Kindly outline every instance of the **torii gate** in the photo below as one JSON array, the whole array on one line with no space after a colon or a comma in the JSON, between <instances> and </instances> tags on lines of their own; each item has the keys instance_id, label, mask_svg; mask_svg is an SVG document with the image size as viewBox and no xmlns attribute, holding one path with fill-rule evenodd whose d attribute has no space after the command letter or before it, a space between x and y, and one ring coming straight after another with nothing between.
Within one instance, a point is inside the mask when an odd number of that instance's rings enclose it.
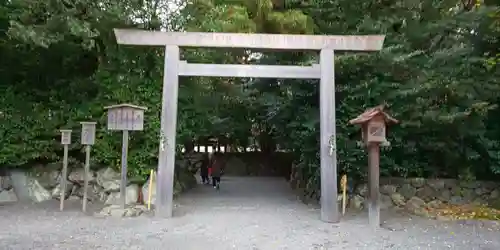
<instances>
[{"instance_id":1,"label":"torii gate","mask_svg":"<svg viewBox=\"0 0 500 250\"><path fill-rule=\"evenodd\" d=\"M340 221L337 200L338 193L337 186L337 174L335 98L334 65L334 50L355 51L376 51L381 50L386 35L350 36L292 35L276 34L209 33L195 32L172 32L114 29L118 44L156 46L165 46L165 59L162 98L161 132L156 193L157 194L155 215L165 217L171 217L173 208L173 193L176 135L179 76L245 77L264 78L320 79L320 128L321 137L320 141L321 199L321 220L335 223ZM320 63L312 66L247 65L211 64L192 64L185 61L180 61L180 47L221 47L259 49L290 50L309 50L320 51Z\"/></svg>"}]
</instances>

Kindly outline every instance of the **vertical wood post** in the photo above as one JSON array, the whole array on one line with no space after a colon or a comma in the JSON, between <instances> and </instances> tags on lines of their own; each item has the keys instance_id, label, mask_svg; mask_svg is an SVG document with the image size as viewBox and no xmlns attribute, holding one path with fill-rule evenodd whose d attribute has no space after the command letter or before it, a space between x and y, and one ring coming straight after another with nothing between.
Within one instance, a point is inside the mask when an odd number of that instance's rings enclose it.
<instances>
[{"instance_id":1,"label":"vertical wood post","mask_svg":"<svg viewBox=\"0 0 500 250\"><path fill-rule=\"evenodd\" d=\"M82 206L82 211L85 212L87 211L88 193L88 184L89 180L88 179L90 172L90 156L91 146L89 145L85 145L85 156L84 175L84 190Z\"/></svg>"},{"instance_id":2,"label":"vertical wood post","mask_svg":"<svg viewBox=\"0 0 500 250\"><path fill-rule=\"evenodd\" d=\"M120 199L122 207L125 208L126 204L126 196L127 176L127 167L128 149L129 135L128 130L123 130L122 139L122 146L121 167L121 173L120 194Z\"/></svg>"},{"instance_id":3,"label":"vertical wood post","mask_svg":"<svg viewBox=\"0 0 500 250\"><path fill-rule=\"evenodd\" d=\"M180 51L178 46L171 45L167 45L165 49L165 58L162 97L161 132L157 180L156 193L156 208L155 215L162 217L171 217L173 210L173 191L174 181L175 159L176 132L177 118L179 67L179 63Z\"/></svg>"},{"instance_id":4,"label":"vertical wood post","mask_svg":"<svg viewBox=\"0 0 500 250\"><path fill-rule=\"evenodd\" d=\"M67 175L68 167L68 145L66 144L62 146L64 147L63 163L63 166L61 180L61 184L60 203L60 211L63 211L64 209L64 202L66 197L67 179L68 173Z\"/></svg>"},{"instance_id":5,"label":"vertical wood post","mask_svg":"<svg viewBox=\"0 0 500 250\"><path fill-rule=\"evenodd\" d=\"M376 229L380 227L380 204L379 195L380 197L379 188L379 179L380 171L379 167L380 159L380 148L379 143L369 143L368 148L368 152L369 164L368 168L369 180L369 199L368 203L369 217L369 223L371 228Z\"/></svg>"},{"instance_id":6,"label":"vertical wood post","mask_svg":"<svg viewBox=\"0 0 500 250\"><path fill-rule=\"evenodd\" d=\"M338 193L337 190L337 173L336 137L335 94L335 83L334 79L335 75L334 64L334 51L331 49L322 49L320 53L320 66L321 70L320 81L320 131L321 135L320 144L321 195L321 220L326 222L335 223L339 222L339 214L337 200Z\"/></svg>"}]
</instances>

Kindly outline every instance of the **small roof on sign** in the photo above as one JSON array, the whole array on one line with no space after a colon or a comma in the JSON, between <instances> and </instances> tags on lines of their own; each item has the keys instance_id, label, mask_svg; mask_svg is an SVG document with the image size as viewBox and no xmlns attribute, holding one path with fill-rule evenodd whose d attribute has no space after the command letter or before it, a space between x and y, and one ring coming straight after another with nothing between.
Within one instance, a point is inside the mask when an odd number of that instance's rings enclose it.
<instances>
[{"instance_id":1,"label":"small roof on sign","mask_svg":"<svg viewBox=\"0 0 500 250\"><path fill-rule=\"evenodd\" d=\"M368 109L363 113L357 117L349 121L349 123L354 125L358 124L362 124L367 122L374 118L375 116L379 115L383 115L386 123L398 123L399 121L395 119L383 111L385 105L380 105L373 108Z\"/></svg>"},{"instance_id":2,"label":"small roof on sign","mask_svg":"<svg viewBox=\"0 0 500 250\"><path fill-rule=\"evenodd\" d=\"M83 121L85 122L80 122L80 124L83 124L81 125L86 124L96 124L96 122L88 121Z\"/></svg>"},{"instance_id":3,"label":"small roof on sign","mask_svg":"<svg viewBox=\"0 0 500 250\"><path fill-rule=\"evenodd\" d=\"M127 107L132 108L144 110L147 110L147 108L142 106L139 106L125 103L123 104L113 105L104 107L104 109L111 109Z\"/></svg>"}]
</instances>

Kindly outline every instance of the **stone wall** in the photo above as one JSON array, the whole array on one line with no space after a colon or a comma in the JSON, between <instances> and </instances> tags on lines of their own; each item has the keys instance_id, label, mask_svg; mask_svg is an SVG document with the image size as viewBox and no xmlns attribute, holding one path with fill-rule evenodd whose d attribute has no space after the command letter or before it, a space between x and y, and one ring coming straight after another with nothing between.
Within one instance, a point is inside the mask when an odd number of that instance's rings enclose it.
<instances>
[{"instance_id":1,"label":"stone wall","mask_svg":"<svg viewBox=\"0 0 500 250\"><path fill-rule=\"evenodd\" d=\"M421 213L423 208L428 207L435 207L441 204L464 205L468 204L489 206L495 208L500 209L500 183L484 181L470 181L466 182L452 179L435 179L413 178L408 179L400 178L381 178L380 193L381 208L384 209L391 207L396 207L405 208L415 213ZM365 207L365 198L368 192L367 184L361 184L356 187L354 192L350 194L349 204L352 209L361 209Z\"/></svg>"},{"instance_id":2,"label":"stone wall","mask_svg":"<svg viewBox=\"0 0 500 250\"><path fill-rule=\"evenodd\" d=\"M36 165L26 170L11 170L0 173L0 203L19 202L41 202L54 199L60 199L62 163L51 163L43 165ZM289 154L279 153L268 155L258 152L249 152L245 153L227 153L223 154L226 165L225 173L229 175L264 176L287 176L291 165L291 158ZM120 173L108 167L101 168L92 166L93 169L97 168L98 170L90 172L89 179L88 198L90 202L99 202L109 205L116 205L120 200ZM174 196L196 185L198 172L204 153L185 153L177 158L174 183ZM67 179L66 199L73 200L81 200L83 195L84 170L82 164L70 164ZM150 183L148 179L145 183L129 183L126 190L127 195L126 200L127 204L141 204L147 202ZM156 200L156 182L154 178L152 184L151 204L154 205Z\"/></svg>"},{"instance_id":3,"label":"stone wall","mask_svg":"<svg viewBox=\"0 0 500 250\"><path fill-rule=\"evenodd\" d=\"M62 167L62 163L51 163L46 165L38 165L33 167L28 170L16 170L4 171L0 177L0 204L16 202L42 202L50 200L59 200L61 191ZM120 181L121 177L120 173L109 167L105 167L95 171L91 170L89 175L88 200L95 203L101 203L107 205L117 205L120 201ZM193 174L198 166L195 166L201 155L186 155L176 160L176 168L174 182L174 195L178 195L179 193L196 185L196 179ZM83 199L84 170L82 166L73 164L68 167L67 186L65 193L65 198L69 200L79 200ZM147 202L149 182L143 183L134 183L133 178L130 178L126 188L126 195L125 200L128 205L141 204ZM152 199L153 206L156 199L156 190L153 186ZM156 181L152 183L155 185Z\"/></svg>"}]
</instances>

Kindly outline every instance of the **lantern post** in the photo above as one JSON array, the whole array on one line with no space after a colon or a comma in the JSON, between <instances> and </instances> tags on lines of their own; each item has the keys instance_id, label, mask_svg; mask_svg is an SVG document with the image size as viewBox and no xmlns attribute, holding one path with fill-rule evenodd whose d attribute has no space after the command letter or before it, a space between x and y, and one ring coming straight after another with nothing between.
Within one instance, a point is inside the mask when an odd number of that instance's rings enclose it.
<instances>
[{"instance_id":1,"label":"lantern post","mask_svg":"<svg viewBox=\"0 0 500 250\"><path fill-rule=\"evenodd\" d=\"M64 149L63 160L63 167L61 176L61 180L60 201L60 211L64 211L64 201L66 197L67 178L68 164L68 147L70 143L71 145L71 134L72 130L60 130L61 134L61 145L62 143Z\"/></svg>"},{"instance_id":2,"label":"lantern post","mask_svg":"<svg viewBox=\"0 0 500 250\"><path fill-rule=\"evenodd\" d=\"M82 212L86 212L87 208L88 196L88 180L90 173L90 157L91 147L95 142L95 132L96 122L81 122L82 127L81 136L81 144L85 146L85 155L84 178L84 194L82 206Z\"/></svg>"},{"instance_id":3,"label":"lantern post","mask_svg":"<svg viewBox=\"0 0 500 250\"><path fill-rule=\"evenodd\" d=\"M105 107L104 109L107 110L107 126L108 130L113 130L122 131L122 145L121 168L120 198L120 201L123 208L125 208L126 204L126 196L127 174L128 140L129 142L129 131L142 131L144 122L144 112L148 108L129 104L120 104Z\"/></svg>"},{"instance_id":4,"label":"lantern post","mask_svg":"<svg viewBox=\"0 0 500 250\"><path fill-rule=\"evenodd\" d=\"M398 123L398 121L386 113L384 111L384 105L380 105L376 107L368 109L363 113L354 119L350 120L349 124L356 125L360 125L362 129L362 144L368 147L368 179L369 177L368 184L368 202L369 224L374 229L378 229L380 226L380 195L379 188L380 166L380 145L384 146L388 144L386 137L386 125L392 123Z\"/></svg>"}]
</instances>

